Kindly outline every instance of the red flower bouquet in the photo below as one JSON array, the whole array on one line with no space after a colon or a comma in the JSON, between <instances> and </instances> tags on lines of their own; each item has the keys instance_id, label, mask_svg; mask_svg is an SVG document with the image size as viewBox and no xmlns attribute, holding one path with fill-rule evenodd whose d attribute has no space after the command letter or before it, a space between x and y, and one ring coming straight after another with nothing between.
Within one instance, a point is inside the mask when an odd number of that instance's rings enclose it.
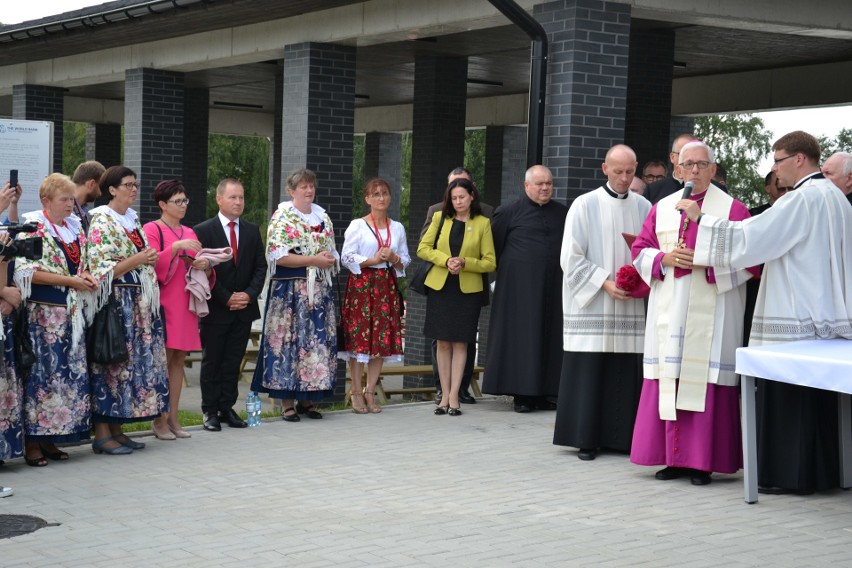
<instances>
[{"instance_id":1,"label":"red flower bouquet","mask_svg":"<svg viewBox=\"0 0 852 568\"><path fill-rule=\"evenodd\" d=\"M643 298L648 296L650 292L650 288L642 279L638 272L633 265L625 265L618 270L615 281L616 286L628 292L629 295L634 298Z\"/></svg>"}]
</instances>

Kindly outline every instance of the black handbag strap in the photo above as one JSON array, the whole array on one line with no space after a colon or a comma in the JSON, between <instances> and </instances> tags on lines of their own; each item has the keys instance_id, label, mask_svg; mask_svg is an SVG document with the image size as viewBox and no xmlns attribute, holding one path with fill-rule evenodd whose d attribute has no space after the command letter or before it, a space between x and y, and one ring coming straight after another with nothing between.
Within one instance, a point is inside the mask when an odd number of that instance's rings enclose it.
<instances>
[{"instance_id":1,"label":"black handbag strap","mask_svg":"<svg viewBox=\"0 0 852 568\"><path fill-rule=\"evenodd\" d=\"M437 232L435 238L433 242L433 250L437 248L437 241L439 238L441 233L445 218L445 217L442 210L441 213L441 218Z\"/></svg>"}]
</instances>

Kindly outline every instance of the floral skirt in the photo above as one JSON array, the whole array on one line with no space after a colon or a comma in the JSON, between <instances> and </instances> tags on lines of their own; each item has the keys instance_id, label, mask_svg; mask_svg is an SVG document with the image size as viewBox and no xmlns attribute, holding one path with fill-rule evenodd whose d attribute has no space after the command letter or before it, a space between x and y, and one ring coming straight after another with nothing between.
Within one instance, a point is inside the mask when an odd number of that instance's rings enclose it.
<instances>
[{"instance_id":1,"label":"floral skirt","mask_svg":"<svg viewBox=\"0 0 852 568\"><path fill-rule=\"evenodd\" d=\"M402 343L403 330L401 320L402 306L390 270L376 269L363 269L361 275L350 274L347 284L342 310L343 327L346 339L347 350L337 354L342 359L347 360L354 357L357 361L365 363L374 358L384 358L386 362L401 362L403 350Z\"/></svg>"},{"instance_id":2,"label":"floral skirt","mask_svg":"<svg viewBox=\"0 0 852 568\"><path fill-rule=\"evenodd\" d=\"M22 457L24 444L22 424L23 420L22 407L23 392L21 382L16 372L11 318L5 318L3 322L5 333L5 340L3 344L3 355L0 359L0 459L5 460Z\"/></svg>"},{"instance_id":3,"label":"floral skirt","mask_svg":"<svg viewBox=\"0 0 852 568\"><path fill-rule=\"evenodd\" d=\"M72 346L72 324L66 306L60 306L29 302L28 307L28 330L35 352L35 363L28 372L24 390L24 422L26 439L33 441L51 441L55 443L76 442L90 437L91 419L90 384L87 369L85 341L81 339L76 346Z\"/></svg>"},{"instance_id":4,"label":"floral skirt","mask_svg":"<svg viewBox=\"0 0 852 568\"><path fill-rule=\"evenodd\" d=\"M119 300L130 358L127 362L107 366L91 362L90 369L93 403L93 422L126 423L150 420L168 411L169 399L168 381L162 323L158 314L154 315L143 300L141 287L130 285L113 285L113 292Z\"/></svg>"},{"instance_id":5,"label":"floral skirt","mask_svg":"<svg viewBox=\"0 0 852 568\"><path fill-rule=\"evenodd\" d=\"M310 400L319 400L332 394L336 382L337 359L336 314L331 286L318 279L314 284L313 303L309 302L307 280L302 278L271 280L268 290L262 337L260 343L257 363L251 387L254 392L268 393L271 398Z\"/></svg>"}]
</instances>

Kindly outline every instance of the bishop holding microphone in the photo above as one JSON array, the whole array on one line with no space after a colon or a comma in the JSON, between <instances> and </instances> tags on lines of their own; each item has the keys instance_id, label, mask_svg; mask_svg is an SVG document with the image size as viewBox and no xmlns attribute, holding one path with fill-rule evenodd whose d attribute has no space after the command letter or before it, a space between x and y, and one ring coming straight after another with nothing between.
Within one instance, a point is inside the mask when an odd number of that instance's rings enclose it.
<instances>
[{"instance_id":1,"label":"bishop holding microphone","mask_svg":"<svg viewBox=\"0 0 852 568\"><path fill-rule=\"evenodd\" d=\"M711 183L716 167L712 148L694 139L681 149L679 166L686 184L684 190L666 197L653 206L632 246L633 263L643 279L651 288L644 341L643 373L644 379L631 446L631 462L642 465L665 465L654 475L659 481L690 477L692 485L705 485L711 482L711 472L733 473L742 467L742 456L737 377L734 371L736 347L741 347L746 280L759 274L757 269L712 268L694 265L694 251L698 226L677 208L681 199L691 199L704 211L724 219L741 220L751 216L745 206Z\"/></svg>"}]
</instances>

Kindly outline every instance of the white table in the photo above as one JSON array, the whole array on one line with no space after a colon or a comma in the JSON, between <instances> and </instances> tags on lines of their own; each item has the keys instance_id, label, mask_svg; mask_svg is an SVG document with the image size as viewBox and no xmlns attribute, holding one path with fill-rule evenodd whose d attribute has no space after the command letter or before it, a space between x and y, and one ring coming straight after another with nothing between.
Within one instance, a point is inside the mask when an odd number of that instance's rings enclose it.
<instances>
[{"instance_id":1,"label":"white table","mask_svg":"<svg viewBox=\"0 0 852 568\"><path fill-rule=\"evenodd\" d=\"M852 340L833 339L829 340L809 340L756 347L738 348L736 355L736 372L741 375L742 403L742 427L744 462L744 493L746 503L755 503L758 499L758 486L755 402L755 377L796 385L812 387L838 392L840 472L840 486L845 488L852 487L852 405L849 398L852 393Z\"/></svg>"}]
</instances>

